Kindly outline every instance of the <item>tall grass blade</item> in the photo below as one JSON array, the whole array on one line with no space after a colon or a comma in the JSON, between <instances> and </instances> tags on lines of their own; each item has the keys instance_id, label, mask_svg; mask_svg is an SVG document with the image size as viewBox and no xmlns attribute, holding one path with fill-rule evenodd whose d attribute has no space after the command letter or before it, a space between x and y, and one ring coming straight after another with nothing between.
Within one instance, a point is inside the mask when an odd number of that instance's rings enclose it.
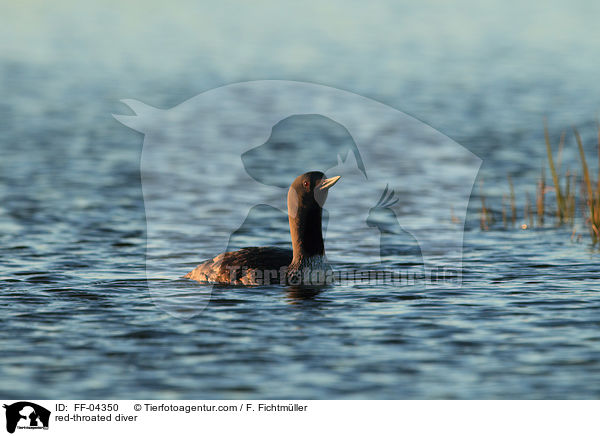
<instances>
[{"instance_id":1,"label":"tall grass blade","mask_svg":"<svg viewBox=\"0 0 600 436\"><path fill-rule=\"evenodd\" d=\"M545 207L545 188L546 190L545 181L545 171L543 166L541 172L541 176L539 181L536 199L536 203L538 226L543 226L544 221Z\"/></svg>"},{"instance_id":2,"label":"tall grass blade","mask_svg":"<svg viewBox=\"0 0 600 436\"><path fill-rule=\"evenodd\" d=\"M594 209L600 206L600 203L596 204L594 193L592 189L591 179L589 173L589 169L586 160L581 138L576 128L573 128L576 139L578 145L582 168L583 173L584 185L586 189L587 199L587 203L589 211L589 218L592 231L592 239L595 244L600 236L600 232L599 230L600 224L597 220L598 216Z\"/></svg>"},{"instance_id":3,"label":"tall grass blade","mask_svg":"<svg viewBox=\"0 0 600 436\"><path fill-rule=\"evenodd\" d=\"M516 221L516 210L515 195L514 188L511 176L510 177L510 173L508 176L508 180L510 192L510 196L511 216L511 220L513 225L513 227Z\"/></svg>"},{"instance_id":4,"label":"tall grass blade","mask_svg":"<svg viewBox=\"0 0 600 436\"><path fill-rule=\"evenodd\" d=\"M554 163L550 141L547 125L548 124L544 123L544 131L546 146L548 160L555 188L557 205L557 212L560 224L564 219L565 206L564 201L560 187L559 181L559 177L556 169ZM561 137L560 144L564 143L565 132L562 132ZM562 148L562 145L558 146Z\"/></svg>"}]
</instances>

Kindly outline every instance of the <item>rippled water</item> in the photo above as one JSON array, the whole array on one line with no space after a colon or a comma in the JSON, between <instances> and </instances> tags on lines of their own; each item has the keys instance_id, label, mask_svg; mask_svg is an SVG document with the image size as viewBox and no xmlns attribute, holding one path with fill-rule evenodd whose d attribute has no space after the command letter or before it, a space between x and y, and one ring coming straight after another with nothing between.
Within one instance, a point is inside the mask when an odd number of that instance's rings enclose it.
<instances>
[{"instance_id":1,"label":"rippled water","mask_svg":"<svg viewBox=\"0 0 600 436\"><path fill-rule=\"evenodd\" d=\"M179 10L134 8L118 12L103 4L86 10L69 1L55 9L37 12L4 5L0 62L0 382L0 397L133 398L597 398L600 394L600 297L598 252L590 247L580 221L573 241L571 228L546 227L527 231L498 225L487 233L478 229L479 185L482 181L489 205L499 214L502 194L507 193L506 173L512 174L521 211L527 189L532 195L544 156L541 120L547 115L554 137L573 123L581 128L591 157L600 92L595 86L598 68L597 4L583 1L567 10L556 4L541 11L523 4L499 4L489 10L468 2L455 10L427 3L409 8L355 6L341 15L312 5L305 11L292 11L298 21L287 23L288 11L273 5L268 15L248 7L237 14L189 4ZM157 296L185 296L191 285L179 275L214 251L210 236L222 230L182 214L176 201L165 219L178 221L168 245L158 247L168 274L146 271L147 227L140 172L143 136L119 124L110 114L129 112L118 100L133 97L166 109L205 90L231 82L264 78L280 78L322 83L374 98L422 119L484 159L469 210L464 235L462 286L406 287L344 283L310 296L279 287L215 288L206 308L191 318L176 317L155 304ZM406 261L410 256L380 262L372 246L337 231L356 217L345 209L354 195L366 211L379 199L341 182L329 196L328 256L338 270L356 267L382 268ZM394 179L402 210L421 231L441 234L452 226L449 210L412 208L418 196L409 188L421 180L408 166ZM286 227L271 220L251 221L253 232L237 235L236 244L287 243ZM254 202L280 205L277 191L258 190ZM562 160L565 167L576 168L577 157L569 141ZM197 193L218 191L219 178L207 177ZM226 208L215 208L209 218L230 225ZM565 29L558 33L549 25L559 19ZM214 133L227 144L227 128ZM275 166L273 176L289 177ZM453 253L438 252L439 261ZM376 23L381 32L367 32Z\"/></svg>"}]
</instances>

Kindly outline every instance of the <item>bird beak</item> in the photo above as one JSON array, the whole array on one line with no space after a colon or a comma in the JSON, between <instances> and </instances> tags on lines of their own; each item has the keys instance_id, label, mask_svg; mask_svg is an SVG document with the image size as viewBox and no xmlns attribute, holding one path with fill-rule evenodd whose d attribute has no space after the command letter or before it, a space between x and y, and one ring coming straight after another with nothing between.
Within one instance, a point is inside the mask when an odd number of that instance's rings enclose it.
<instances>
[{"instance_id":1,"label":"bird beak","mask_svg":"<svg viewBox=\"0 0 600 436\"><path fill-rule=\"evenodd\" d=\"M322 179L320 184L318 186L319 189L323 191L323 190L327 190L337 183L336 182L342 177L340 176L330 178L326 179Z\"/></svg>"}]
</instances>

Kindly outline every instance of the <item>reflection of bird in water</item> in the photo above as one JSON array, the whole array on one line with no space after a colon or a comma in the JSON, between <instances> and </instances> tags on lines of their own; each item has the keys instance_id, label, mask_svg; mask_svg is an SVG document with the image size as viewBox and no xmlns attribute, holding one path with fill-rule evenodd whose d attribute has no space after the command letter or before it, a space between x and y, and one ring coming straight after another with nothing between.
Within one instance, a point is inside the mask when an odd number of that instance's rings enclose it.
<instances>
[{"instance_id":1,"label":"reflection of bird in water","mask_svg":"<svg viewBox=\"0 0 600 436\"><path fill-rule=\"evenodd\" d=\"M424 264L421 249L416 239L399 225L397 216L392 207L400 200L394 197L394 190L388 191L387 185L376 205L370 209L366 222L369 227L377 227L380 232L380 263L393 262L394 265L409 268L419 277L424 277Z\"/></svg>"},{"instance_id":2,"label":"reflection of bird in water","mask_svg":"<svg viewBox=\"0 0 600 436\"><path fill-rule=\"evenodd\" d=\"M330 269L326 261L322 231L322 208L330 188L339 180L340 176L326 179L322 172L315 171L298 176L289 188L287 201L290 233L292 242L292 250L275 247L248 247L237 251L224 253L199 265L184 277L203 282L250 285L274 283L305 284L308 280L313 283L313 273L317 273L317 282L326 284L326 272Z\"/></svg>"}]
</instances>

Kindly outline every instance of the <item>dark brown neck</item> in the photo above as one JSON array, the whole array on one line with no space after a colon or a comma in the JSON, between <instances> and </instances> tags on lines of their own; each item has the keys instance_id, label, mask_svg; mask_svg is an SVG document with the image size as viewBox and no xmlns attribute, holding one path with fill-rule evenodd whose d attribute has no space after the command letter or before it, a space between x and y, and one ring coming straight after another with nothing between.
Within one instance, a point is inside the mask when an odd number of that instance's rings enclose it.
<instances>
[{"instance_id":1,"label":"dark brown neck","mask_svg":"<svg viewBox=\"0 0 600 436\"><path fill-rule=\"evenodd\" d=\"M300 263L304 259L314 256L324 255L324 244L322 234L322 209L316 205L314 207L300 208L295 217L289 216L290 229L293 251L293 264Z\"/></svg>"}]
</instances>

